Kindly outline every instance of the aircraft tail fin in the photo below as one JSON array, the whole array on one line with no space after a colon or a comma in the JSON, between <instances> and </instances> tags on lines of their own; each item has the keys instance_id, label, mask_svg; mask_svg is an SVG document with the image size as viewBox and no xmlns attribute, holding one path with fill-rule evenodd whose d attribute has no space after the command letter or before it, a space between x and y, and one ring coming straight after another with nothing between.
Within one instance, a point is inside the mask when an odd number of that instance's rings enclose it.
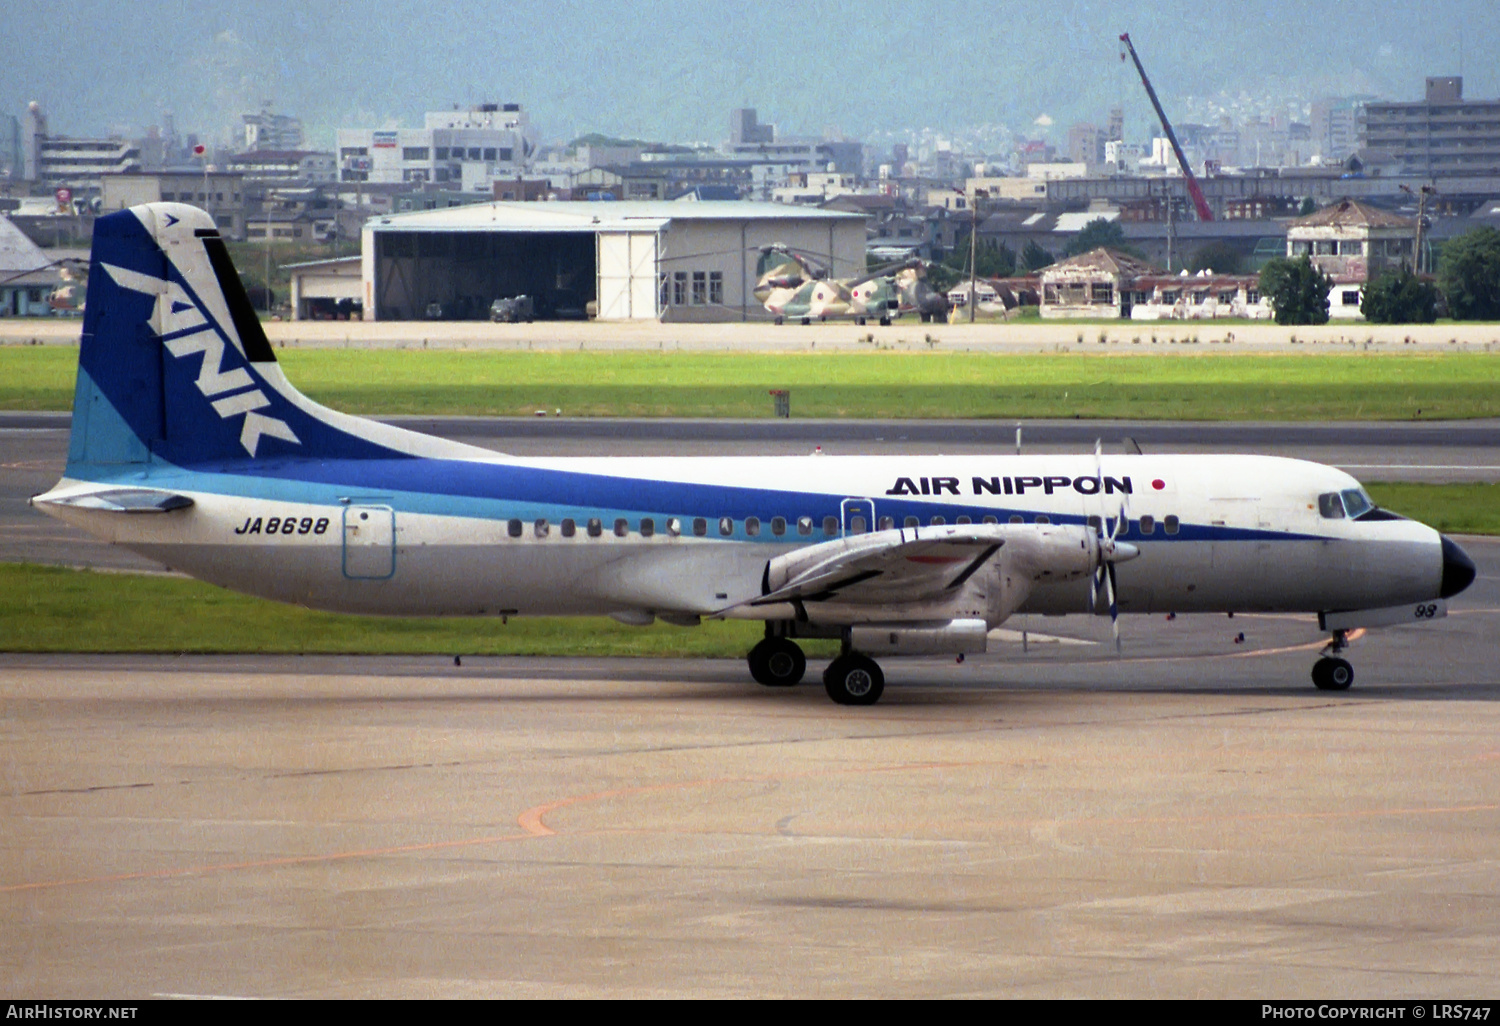
<instances>
[{"instance_id":1,"label":"aircraft tail fin","mask_svg":"<svg viewBox=\"0 0 1500 1026\"><path fill-rule=\"evenodd\" d=\"M219 464L281 457L376 458L494 454L329 410L304 397L286 380L214 223L206 212L184 204L152 203L102 216L95 224L69 455L69 476L88 476L87 469L158 462L180 465Z\"/></svg>"}]
</instances>

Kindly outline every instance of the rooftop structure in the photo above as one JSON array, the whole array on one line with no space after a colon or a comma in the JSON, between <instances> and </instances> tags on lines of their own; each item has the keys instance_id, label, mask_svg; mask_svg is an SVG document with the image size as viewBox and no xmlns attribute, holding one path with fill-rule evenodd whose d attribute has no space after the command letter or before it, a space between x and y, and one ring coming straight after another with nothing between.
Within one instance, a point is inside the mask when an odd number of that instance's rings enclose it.
<instances>
[{"instance_id":1,"label":"rooftop structure","mask_svg":"<svg viewBox=\"0 0 1500 1026\"><path fill-rule=\"evenodd\" d=\"M1418 174L1461 173L1500 173L1500 100L1465 100L1462 95L1462 77L1428 77L1423 101L1402 103L1370 102L1364 106L1360 124L1361 143L1367 148L1390 151L1400 160L1405 171Z\"/></svg>"}]
</instances>

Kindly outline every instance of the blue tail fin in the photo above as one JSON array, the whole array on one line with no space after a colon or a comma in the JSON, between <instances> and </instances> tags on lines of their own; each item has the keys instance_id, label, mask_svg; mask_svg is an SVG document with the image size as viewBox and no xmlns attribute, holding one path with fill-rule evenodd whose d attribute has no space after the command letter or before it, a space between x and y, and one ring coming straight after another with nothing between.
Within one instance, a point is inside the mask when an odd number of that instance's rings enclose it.
<instances>
[{"instance_id":1,"label":"blue tail fin","mask_svg":"<svg viewBox=\"0 0 1500 1026\"><path fill-rule=\"evenodd\" d=\"M180 466L243 463L302 456L343 459L421 455L468 456L476 451L329 410L300 395L285 379L214 224L205 212L182 204L162 203L141 206L100 217L95 225L69 456L69 476L89 476L89 470L163 462Z\"/></svg>"}]
</instances>

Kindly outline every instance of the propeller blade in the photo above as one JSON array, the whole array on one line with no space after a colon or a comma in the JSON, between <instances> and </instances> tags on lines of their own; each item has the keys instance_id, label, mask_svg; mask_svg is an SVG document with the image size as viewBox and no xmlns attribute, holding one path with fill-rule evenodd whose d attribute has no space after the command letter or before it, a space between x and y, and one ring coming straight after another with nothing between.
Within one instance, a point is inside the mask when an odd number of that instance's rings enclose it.
<instances>
[{"instance_id":1,"label":"propeller blade","mask_svg":"<svg viewBox=\"0 0 1500 1026\"><path fill-rule=\"evenodd\" d=\"M1115 567L1112 562L1107 565L1107 579L1109 608L1113 640L1117 654L1121 653L1121 645L1118 618L1118 607L1116 597L1116 586Z\"/></svg>"}]
</instances>

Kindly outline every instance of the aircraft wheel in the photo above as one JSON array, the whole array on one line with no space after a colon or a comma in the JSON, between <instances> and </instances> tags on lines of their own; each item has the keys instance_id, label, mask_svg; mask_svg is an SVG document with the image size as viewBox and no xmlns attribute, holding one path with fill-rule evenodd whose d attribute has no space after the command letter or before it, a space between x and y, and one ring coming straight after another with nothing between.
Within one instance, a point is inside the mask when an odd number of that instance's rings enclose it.
<instances>
[{"instance_id":1,"label":"aircraft wheel","mask_svg":"<svg viewBox=\"0 0 1500 1026\"><path fill-rule=\"evenodd\" d=\"M891 319L888 317L881 317L878 323L882 326L889 326L891 323Z\"/></svg>"},{"instance_id":2,"label":"aircraft wheel","mask_svg":"<svg viewBox=\"0 0 1500 1026\"><path fill-rule=\"evenodd\" d=\"M856 318L856 324L859 326L864 326L866 323L866 318L861 316Z\"/></svg>"},{"instance_id":3,"label":"aircraft wheel","mask_svg":"<svg viewBox=\"0 0 1500 1026\"><path fill-rule=\"evenodd\" d=\"M1312 678L1315 685L1319 690L1332 691L1343 691L1349 689L1353 682L1354 676L1353 668L1349 662L1340 658L1321 658L1313 667Z\"/></svg>"},{"instance_id":4,"label":"aircraft wheel","mask_svg":"<svg viewBox=\"0 0 1500 1026\"><path fill-rule=\"evenodd\" d=\"M776 316L774 319L774 325L781 326L784 322L784 318L781 316Z\"/></svg>"},{"instance_id":5,"label":"aircraft wheel","mask_svg":"<svg viewBox=\"0 0 1500 1026\"><path fill-rule=\"evenodd\" d=\"M854 652L837 657L824 672L824 684L829 697L836 703L844 705L874 705L882 695L884 684L883 673L875 661Z\"/></svg>"},{"instance_id":6,"label":"aircraft wheel","mask_svg":"<svg viewBox=\"0 0 1500 1026\"><path fill-rule=\"evenodd\" d=\"M762 685L774 687L788 687L798 684L805 674L806 663L805 655L797 644L785 638L767 638L755 645L746 657L752 677Z\"/></svg>"}]
</instances>

